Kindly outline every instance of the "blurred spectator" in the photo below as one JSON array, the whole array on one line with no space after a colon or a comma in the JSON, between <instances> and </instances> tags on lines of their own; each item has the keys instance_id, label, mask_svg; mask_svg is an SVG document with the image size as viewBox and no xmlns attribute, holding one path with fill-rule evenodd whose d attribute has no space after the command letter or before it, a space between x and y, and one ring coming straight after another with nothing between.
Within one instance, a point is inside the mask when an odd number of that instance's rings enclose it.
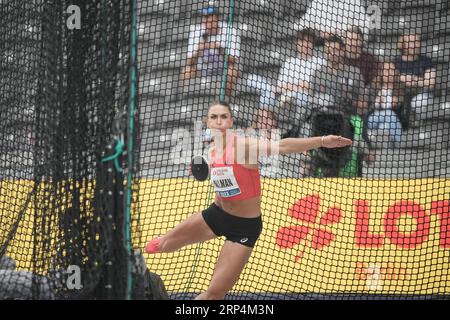
<instances>
[{"instance_id":1,"label":"blurred spectator","mask_svg":"<svg viewBox=\"0 0 450 320\"><path fill-rule=\"evenodd\" d=\"M252 128L256 130L259 137L268 139L272 139L272 133L273 134L278 134L278 120L274 112L266 108L262 108L257 110L257 112L254 123L253 122ZM274 138L281 138L279 137L273 137Z\"/></svg>"},{"instance_id":2,"label":"blurred spectator","mask_svg":"<svg viewBox=\"0 0 450 320\"><path fill-rule=\"evenodd\" d=\"M274 112L271 111L267 109L258 109L257 112L255 121L253 127L256 129L270 130L279 128L278 127L278 121L274 113Z\"/></svg>"},{"instance_id":3,"label":"blurred spectator","mask_svg":"<svg viewBox=\"0 0 450 320\"><path fill-rule=\"evenodd\" d=\"M398 48L401 52L401 56L395 58L394 63L399 75L399 79L404 95L405 103L402 109L403 124L407 126L409 121L409 110L413 111L413 113L418 114L422 112L426 112L427 106L432 105L433 92L436 81L436 69L434 64L430 58L421 54L421 39L419 34L410 33L405 35L400 36L398 43Z\"/></svg>"},{"instance_id":4,"label":"blurred spectator","mask_svg":"<svg viewBox=\"0 0 450 320\"><path fill-rule=\"evenodd\" d=\"M312 153L316 166L314 176L323 176L356 177L361 175L361 161L373 161L373 157L369 153L368 147L362 136L363 126L362 118L357 113L357 103L364 91L364 79L358 67L345 64L345 44L338 36L333 36L326 40L325 49L326 64L314 74L312 85L316 107L316 113L313 124L313 132L323 132L320 134L336 134L345 136L354 140L353 147L348 150L330 151L318 150Z\"/></svg>"},{"instance_id":5,"label":"blurred spectator","mask_svg":"<svg viewBox=\"0 0 450 320\"><path fill-rule=\"evenodd\" d=\"M227 67L227 77L226 94L231 94L237 81L238 73L238 59L240 55L240 37L236 28L228 25L228 23L220 20L221 18L218 9L214 7L209 7L202 10L202 21L200 25L193 26L189 36L187 63L182 72L182 79L187 80L197 77L202 77L223 75L224 68ZM228 65L225 64L226 60L227 51L228 49Z\"/></svg>"},{"instance_id":6,"label":"blurred spectator","mask_svg":"<svg viewBox=\"0 0 450 320\"><path fill-rule=\"evenodd\" d=\"M296 45L297 52L297 56L288 58L281 69L275 90L278 93L282 95L282 103L294 101L295 105L300 107L300 111L309 111L304 109L313 101L311 101L310 89L311 78L315 72L325 64L325 60L321 57L314 55L314 47L316 40L316 36L313 31L308 29L299 32ZM304 117L300 117L302 120Z\"/></svg>"},{"instance_id":7,"label":"blurred spectator","mask_svg":"<svg viewBox=\"0 0 450 320\"><path fill-rule=\"evenodd\" d=\"M280 71L279 77L276 85L272 87L267 79L261 76L253 74L249 76L248 83L251 86L258 89L261 96L259 105L267 107L281 106L287 102L292 102L297 106L300 113L304 112L311 99L310 94L310 86L311 78L317 69L324 65L325 61L322 57L314 56L314 48L316 37L312 30L302 30L297 34L296 41L297 56L289 58L285 61ZM281 104L277 99L277 95L282 95Z\"/></svg>"},{"instance_id":8,"label":"blurred spectator","mask_svg":"<svg viewBox=\"0 0 450 320\"><path fill-rule=\"evenodd\" d=\"M398 143L401 140L402 128L400 120L395 111L401 103L402 96L401 95L398 84L398 76L394 64L388 62L383 64L382 74L377 82L378 90L375 100L374 107L375 111L368 117L367 126L368 130L386 130L389 132L389 136L391 140Z\"/></svg>"},{"instance_id":9,"label":"blurred spectator","mask_svg":"<svg viewBox=\"0 0 450 320\"><path fill-rule=\"evenodd\" d=\"M312 174L316 177L344 177L348 178L362 176L362 161L372 162L375 158L371 155L367 144L363 138L363 119L358 115L347 115L342 113L324 112L318 113L313 117L312 135L324 135L331 134L340 135L352 139L353 143L352 147L330 150L321 148L310 151L313 167Z\"/></svg>"},{"instance_id":10,"label":"blurred spectator","mask_svg":"<svg viewBox=\"0 0 450 320\"><path fill-rule=\"evenodd\" d=\"M356 109L357 101L364 91L364 81L359 68L345 64L345 45L340 37L334 36L327 40L325 44L325 52L326 64L319 68L312 78L311 88L315 98L315 102L321 107L327 107L335 110L342 111L348 114L354 114Z\"/></svg>"},{"instance_id":11,"label":"blurred spectator","mask_svg":"<svg viewBox=\"0 0 450 320\"><path fill-rule=\"evenodd\" d=\"M345 44L346 48L346 55L344 60L346 64L359 68L362 75L364 79L364 83L366 86L370 86L376 78L378 71L379 67L377 58L363 49L364 39L363 33L360 28L356 27L352 27L345 32L344 39Z\"/></svg>"},{"instance_id":12,"label":"blurred spectator","mask_svg":"<svg viewBox=\"0 0 450 320\"><path fill-rule=\"evenodd\" d=\"M376 57L369 53L363 50L364 36L359 27L352 27L346 31L344 35L346 50L346 55L344 61L347 64L354 67L359 68L364 80L364 90L357 103L357 113L360 115L365 115L368 111L369 105L373 99L374 92L373 91L373 83L378 73L379 67L379 63Z\"/></svg>"},{"instance_id":13,"label":"blurred spectator","mask_svg":"<svg viewBox=\"0 0 450 320\"><path fill-rule=\"evenodd\" d=\"M275 141L282 139L278 125L278 120L274 111L268 108L263 107L258 109L252 128L254 131L254 135L260 139L265 139ZM261 176L268 177L280 177L281 171L283 164L279 155L268 155L258 158L261 172ZM304 165L299 164L297 175L303 176L306 169ZM292 174L296 174L293 171Z\"/></svg>"}]
</instances>

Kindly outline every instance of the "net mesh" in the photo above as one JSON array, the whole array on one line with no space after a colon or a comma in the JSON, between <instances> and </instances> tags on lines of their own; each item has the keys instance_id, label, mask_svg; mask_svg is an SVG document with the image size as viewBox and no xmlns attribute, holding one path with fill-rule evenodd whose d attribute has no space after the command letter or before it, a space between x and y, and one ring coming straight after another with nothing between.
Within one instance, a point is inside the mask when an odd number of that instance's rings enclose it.
<instances>
[{"instance_id":1,"label":"net mesh","mask_svg":"<svg viewBox=\"0 0 450 320\"><path fill-rule=\"evenodd\" d=\"M311 152L261 159L263 232L239 280L227 297L237 299L369 298L386 297L398 298L446 296L449 292L448 260L449 256L448 210L450 185L448 181L449 111L448 89L449 5L443 0L415 1L252 0L198 1L175 0L171 1L140 1L138 5L139 65L140 74L139 87L141 123L140 164L140 205L142 238L147 240L166 233L192 214L208 207L214 199L214 188L207 182L198 182L189 177L188 165L193 155L205 153L210 136L204 121L208 107L215 99L231 102L235 119L234 125L243 135L271 133L271 139L339 134L354 139L353 147L337 150L319 148ZM173 253L147 256L147 266L161 276L172 298L182 299L191 298L208 288L224 238L188 246Z\"/></svg>"},{"instance_id":2,"label":"net mesh","mask_svg":"<svg viewBox=\"0 0 450 320\"><path fill-rule=\"evenodd\" d=\"M129 272L126 261L131 258L124 242L124 195L126 191L123 172L116 169L115 163L125 169L130 169L120 155L117 161L102 161L107 157L114 154L116 142L130 142L123 128L123 117L127 118L130 96L130 68L132 16L130 3L118 1L54 1L50 0L8 1L0 2L1 22L1 119L2 125L0 138L2 151L0 193L0 258L0 295L1 299L110 298L126 298Z\"/></svg>"},{"instance_id":3,"label":"net mesh","mask_svg":"<svg viewBox=\"0 0 450 320\"><path fill-rule=\"evenodd\" d=\"M189 178L188 166L193 156L206 153L212 135L203 120L212 101L229 100L234 114L234 127L243 135L260 136L270 139L338 134L355 140L351 147L338 150L320 148L309 152L261 158L263 231L244 270L227 299L345 299L410 298L427 299L449 296L450 190L448 163L450 104L448 93L450 30L449 25L450 7L445 0L372 0L217 0L99 1L77 0L0 0L0 123L0 298L74 298L142 298L142 281L131 249L142 249L150 238L166 233L192 214L208 207L216 197L212 185ZM223 236L173 252L144 257L149 270L161 276L171 299L189 299L208 288L224 240ZM81 18L77 28L77 7Z\"/></svg>"}]
</instances>

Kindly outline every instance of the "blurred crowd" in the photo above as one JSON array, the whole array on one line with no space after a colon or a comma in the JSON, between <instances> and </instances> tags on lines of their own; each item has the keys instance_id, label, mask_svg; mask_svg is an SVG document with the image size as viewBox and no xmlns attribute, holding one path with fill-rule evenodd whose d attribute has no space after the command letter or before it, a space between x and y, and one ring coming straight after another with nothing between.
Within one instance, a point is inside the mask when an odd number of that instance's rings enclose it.
<instances>
[{"instance_id":1,"label":"blurred crowd","mask_svg":"<svg viewBox=\"0 0 450 320\"><path fill-rule=\"evenodd\" d=\"M279 111L288 108L296 122L293 128L308 125L310 135L338 134L352 138L355 142L351 150L335 153L331 151L319 150L310 154L316 165L311 170L310 176L330 176L353 177L361 175L362 162L372 163L375 159L370 147L372 137L383 134L389 147L399 146L415 115L425 112L432 104L434 87L436 83L436 67L431 59L421 53L421 35L413 32L401 35L397 41L398 56L380 58L366 51L364 34L358 26L348 26L346 30L327 32L306 28L298 31L295 37L296 54L287 58L284 62L275 81L256 73L247 74L245 83L259 94L259 107L254 111L255 117L254 128L277 128ZM219 10L213 6L203 9L202 23L193 28L189 37L188 57L182 72L183 81L199 77L226 74L226 95L233 98L240 75L239 71L240 47L241 41L238 28L222 20ZM295 135L296 130L290 130L287 135Z\"/></svg>"}]
</instances>

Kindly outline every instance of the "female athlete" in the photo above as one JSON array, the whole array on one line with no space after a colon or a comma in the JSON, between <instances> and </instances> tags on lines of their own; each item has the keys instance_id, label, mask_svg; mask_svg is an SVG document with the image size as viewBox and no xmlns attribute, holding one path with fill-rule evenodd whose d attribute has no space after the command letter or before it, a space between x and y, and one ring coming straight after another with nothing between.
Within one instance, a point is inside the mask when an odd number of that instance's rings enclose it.
<instances>
[{"instance_id":1,"label":"female athlete","mask_svg":"<svg viewBox=\"0 0 450 320\"><path fill-rule=\"evenodd\" d=\"M319 137L303 138L287 138L275 141L241 137L230 133L233 125L233 115L229 104L222 102L215 102L209 108L207 118L207 125L211 130L214 140L209 151L209 175L216 192L216 198L209 208L193 214L167 233L150 241L146 247L146 252L151 254L173 252L187 245L206 241L221 236L226 238L217 261L211 281L207 290L195 298L201 300L222 300L238 280L252 252L254 246L262 230L261 207L261 188L259 170L256 159L260 156L303 152L320 147L331 148L339 148L351 145L352 141L343 137L331 135Z\"/></svg>"}]
</instances>

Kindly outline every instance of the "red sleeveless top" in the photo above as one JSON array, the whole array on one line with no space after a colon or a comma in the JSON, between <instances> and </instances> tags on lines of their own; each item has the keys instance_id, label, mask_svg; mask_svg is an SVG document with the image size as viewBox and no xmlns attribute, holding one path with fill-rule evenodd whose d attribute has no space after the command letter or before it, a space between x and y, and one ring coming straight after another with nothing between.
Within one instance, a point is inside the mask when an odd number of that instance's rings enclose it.
<instances>
[{"instance_id":1,"label":"red sleeveless top","mask_svg":"<svg viewBox=\"0 0 450 320\"><path fill-rule=\"evenodd\" d=\"M219 159L216 155L216 150L212 150L210 162L210 178L217 194L217 198L225 200L245 200L262 195L261 194L261 186L259 170L257 169L249 169L237 163L237 161L234 157L234 146L236 138L236 135L232 135L226 146L223 156ZM231 163L227 162L228 159Z\"/></svg>"}]
</instances>

